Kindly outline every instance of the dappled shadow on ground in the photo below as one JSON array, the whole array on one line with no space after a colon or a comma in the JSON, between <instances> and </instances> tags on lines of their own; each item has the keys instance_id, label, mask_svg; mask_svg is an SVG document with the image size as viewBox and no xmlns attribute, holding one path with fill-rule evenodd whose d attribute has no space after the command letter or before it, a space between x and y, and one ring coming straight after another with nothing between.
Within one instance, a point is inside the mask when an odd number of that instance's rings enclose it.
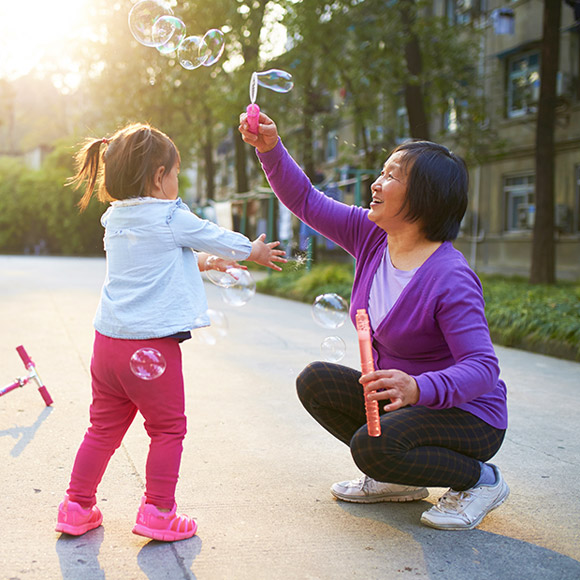
<instances>
[{"instance_id":1,"label":"dappled shadow on ground","mask_svg":"<svg viewBox=\"0 0 580 580\"><path fill-rule=\"evenodd\" d=\"M432 504L426 501L391 505L387 503L367 505L336 502L337 506L354 517L373 520L384 524L406 534L422 549L424 562L429 578L444 580L452 578L500 578L504 580L578 580L580 576L580 562L569 557L539 546L520 540L478 529L461 531L442 531L426 527L420 523L420 517L423 511L430 508ZM400 571L415 574L421 574L416 563ZM385 554L391 548L389 538L385 536Z\"/></svg>"},{"instance_id":2,"label":"dappled shadow on ground","mask_svg":"<svg viewBox=\"0 0 580 580\"><path fill-rule=\"evenodd\" d=\"M18 440L9 454L13 457L18 457L24 450L28 444L32 441L41 425L46 420L53 410L53 407L44 407L35 421L29 426L16 426L1 430L0 431L0 437L8 436Z\"/></svg>"},{"instance_id":3,"label":"dappled shadow on ground","mask_svg":"<svg viewBox=\"0 0 580 580\"><path fill-rule=\"evenodd\" d=\"M192 573L191 569L194 560L201 550L202 542L198 536L192 538L175 542L162 542L152 541L143 546L137 557L138 564L149 580L171 580L176 579L195 580L196 576Z\"/></svg>"},{"instance_id":4,"label":"dappled shadow on ground","mask_svg":"<svg viewBox=\"0 0 580 580\"><path fill-rule=\"evenodd\" d=\"M101 526L80 536L71 536L67 534L62 534L56 542L56 550L59 560L63 580L105 580L105 572L101 568L98 558L100 548L104 538L104 528Z\"/></svg>"}]
</instances>

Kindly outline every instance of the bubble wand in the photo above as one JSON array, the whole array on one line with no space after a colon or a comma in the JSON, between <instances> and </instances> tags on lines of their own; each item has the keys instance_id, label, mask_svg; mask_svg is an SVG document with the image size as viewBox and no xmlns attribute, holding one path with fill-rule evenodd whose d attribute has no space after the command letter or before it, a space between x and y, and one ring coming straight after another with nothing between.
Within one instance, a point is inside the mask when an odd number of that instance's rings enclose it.
<instances>
[{"instance_id":1,"label":"bubble wand","mask_svg":"<svg viewBox=\"0 0 580 580\"><path fill-rule=\"evenodd\" d=\"M374 372L374 364L372 352L370 329L370 325L367 313L365 309L358 309L355 317L360 353L362 375ZM378 401L369 401L365 394L365 408L367 420L367 427L369 436L374 437L380 436L381 432Z\"/></svg>"},{"instance_id":2,"label":"bubble wand","mask_svg":"<svg viewBox=\"0 0 580 580\"><path fill-rule=\"evenodd\" d=\"M251 133L258 134L260 108L256 103L258 89L258 85L279 93L288 93L293 87L292 75L285 71L277 69L272 69L264 72L253 72L251 77L249 89L250 99L250 103L246 108L248 128Z\"/></svg>"},{"instance_id":3,"label":"bubble wand","mask_svg":"<svg viewBox=\"0 0 580 580\"><path fill-rule=\"evenodd\" d=\"M29 373L26 377L19 377L14 382L0 390L0 397L17 388L22 387L32 380L34 380L38 386L38 390L47 406L51 405L53 401L47 389L42 382L36 368L34 363L22 345L16 348L18 353Z\"/></svg>"},{"instance_id":4,"label":"bubble wand","mask_svg":"<svg viewBox=\"0 0 580 580\"><path fill-rule=\"evenodd\" d=\"M258 77L256 72L253 72L251 77L249 90L250 96L250 103L246 108L248 127L249 131L255 134L258 134L260 109L256 102L258 87Z\"/></svg>"}]
</instances>

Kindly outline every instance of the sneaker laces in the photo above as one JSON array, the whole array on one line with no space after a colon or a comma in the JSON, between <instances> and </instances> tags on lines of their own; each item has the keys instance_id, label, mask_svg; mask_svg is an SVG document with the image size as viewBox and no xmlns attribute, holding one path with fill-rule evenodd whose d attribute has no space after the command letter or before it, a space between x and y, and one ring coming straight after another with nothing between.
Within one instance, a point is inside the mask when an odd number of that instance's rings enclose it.
<instances>
[{"instance_id":1,"label":"sneaker laces","mask_svg":"<svg viewBox=\"0 0 580 580\"><path fill-rule=\"evenodd\" d=\"M451 512L455 513L461 510L465 505L471 496L470 490L460 491L449 490L440 498L436 507L443 512Z\"/></svg>"}]
</instances>

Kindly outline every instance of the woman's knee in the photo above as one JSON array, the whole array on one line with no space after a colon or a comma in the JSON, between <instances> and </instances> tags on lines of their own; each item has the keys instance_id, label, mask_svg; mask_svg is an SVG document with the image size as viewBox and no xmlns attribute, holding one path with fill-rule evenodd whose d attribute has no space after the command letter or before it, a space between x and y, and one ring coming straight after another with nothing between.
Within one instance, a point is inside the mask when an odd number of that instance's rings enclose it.
<instances>
[{"instance_id":1,"label":"woman's knee","mask_svg":"<svg viewBox=\"0 0 580 580\"><path fill-rule=\"evenodd\" d=\"M308 408L316 393L316 385L320 383L320 375L324 368L324 363L320 361L316 361L305 367L296 379L296 386L298 397L304 406Z\"/></svg>"}]
</instances>

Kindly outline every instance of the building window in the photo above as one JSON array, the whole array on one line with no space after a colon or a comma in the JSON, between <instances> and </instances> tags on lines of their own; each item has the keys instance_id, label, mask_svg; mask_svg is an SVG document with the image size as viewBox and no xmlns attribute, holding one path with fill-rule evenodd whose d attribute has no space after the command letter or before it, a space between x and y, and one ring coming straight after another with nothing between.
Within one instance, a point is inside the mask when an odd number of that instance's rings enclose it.
<instances>
[{"instance_id":1,"label":"building window","mask_svg":"<svg viewBox=\"0 0 580 580\"><path fill-rule=\"evenodd\" d=\"M449 24L453 25L456 24L468 24L471 20L472 14L479 10L478 4L479 4L478 0L446 0L445 7L446 16Z\"/></svg>"},{"instance_id":2,"label":"building window","mask_svg":"<svg viewBox=\"0 0 580 580\"><path fill-rule=\"evenodd\" d=\"M507 117L512 118L519 117L535 111L538 102L540 85L539 64L540 57L539 52L531 52L526 54L513 57L507 60Z\"/></svg>"},{"instance_id":3,"label":"building window","mask_svg":"<svg viewBox=\"0 0 580 580\"><path fill-rule=\"evenodd\" d=\"M535 183L535 175L524 175L521 176L505 178L504 183L504 192L506 212L505 231L516 231L529 230L533 228L535 213L534 197Z\"/></svg>"},{"instance_id":4,"label":"building window","mask_svg":"<svg viewBox=\"0 0 580 580\"><path fill-rule=\"evenodd\" d=\"M328 131L326 146L326 161L331 162L336 161L338 157L338 131L334 130Z\"/></svg>"},{"instance_id":5,"label":"building window","mask_svg":"<svg viewBox=\"0 0 580 580\"><path fill-rule=\"evenodd\" d=\"M410 137L410 130L408 114L405 106L397 108L396 115L396 136L395 140L398 145L403 142Z\"/></svg>"},{"instance_id":6,"label":"building window","mask_svg":"<svg viewBox=\"0 0 580 580\"><path fill-rule=\"evenodd\" d=\"M443 116L443 128L448 133L454 134L460 129L461 122L467 120L467 108L468 104L466 100L459 100L453 97L448 97L448 107Z\"/></svg>"}]
</instances>

